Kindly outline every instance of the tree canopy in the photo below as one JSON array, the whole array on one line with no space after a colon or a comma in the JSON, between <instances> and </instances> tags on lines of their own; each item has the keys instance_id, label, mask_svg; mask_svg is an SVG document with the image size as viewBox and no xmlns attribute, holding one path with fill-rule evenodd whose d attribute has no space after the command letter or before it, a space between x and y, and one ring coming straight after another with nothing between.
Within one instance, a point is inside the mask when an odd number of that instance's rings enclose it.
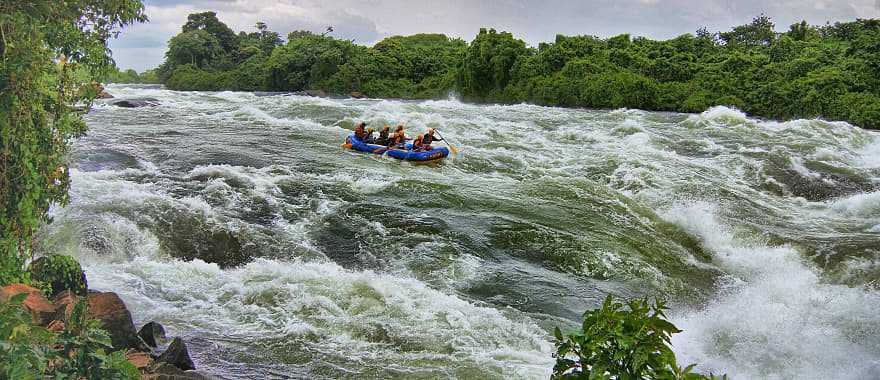
<instances>
[{"instance_id":1,"label":"tree canopy","mask_svg":"<svg viewBox=\"0 0 880 380\"><path fill-rule=\"evenodd\" d=\"M866 128L880 128L880 20L864 20L815 26L804 22L796 23L780 34L771 18L761 14L750 23L712 34L705 28L663 42L624 34L604 39L592 36L557 36L555 40L532 48L510 33L482 28L471 43L438 34L391 36L368 48L330 35L298 30L288 34L286 43L264 23L258 22L254 31L236 35L211 12L192 14L180 34L171 39L166 61L157 72L169 88L187 90L264 90L287 91L321 90L331 94L347 94L356 91L372 97L395 98L441 98L455 92L468 101L509 103L524 102L556 106L602 108L628 107L662 111L699 112L716 105L733 106L755 116L784 119L820 117L835 120L845 120ZM189 35L200 31L207 34Z\"/></svg>"}]
</instances>

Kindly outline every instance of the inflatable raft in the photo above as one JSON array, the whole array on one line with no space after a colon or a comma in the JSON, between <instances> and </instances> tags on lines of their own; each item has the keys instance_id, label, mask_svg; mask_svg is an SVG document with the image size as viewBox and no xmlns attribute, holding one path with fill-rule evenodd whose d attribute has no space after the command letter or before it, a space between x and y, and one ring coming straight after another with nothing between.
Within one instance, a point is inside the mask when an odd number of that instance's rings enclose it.
<instances>
[{"instance_id":1,"label":"inflatable raft","mask_svg":"<svg viewBox=\"0 0 880 380\"><path fill-rule=\"evenodd\" d=\"M352 134L346 138L345 142L342 146L347 149L380 155L387 155L397 159L419 163L423 163L438 162L446 158L449 154L449 150L445 147L439 147L435 146L429 151L411 151L412 143L407 143L405 149L399 148L390 148L380 145L366 143L356 137Z\"/></svg>"}]
</instances>

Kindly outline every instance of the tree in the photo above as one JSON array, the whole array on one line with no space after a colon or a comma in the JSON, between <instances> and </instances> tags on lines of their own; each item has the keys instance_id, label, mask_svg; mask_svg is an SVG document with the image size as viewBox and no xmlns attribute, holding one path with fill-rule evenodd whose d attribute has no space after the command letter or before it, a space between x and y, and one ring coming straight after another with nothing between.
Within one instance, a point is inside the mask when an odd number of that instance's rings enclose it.
<instances>
[{"instance_id":1,"label":"tree","mask_svg":"<svg viewBox=\"0 0 880 380\"><path fill-rule=\"evenodd\" d=\"M819 37L819 33L817 29L811 26L804 20L799 23L792 24L789 28L789 30L786 34L794 40L799 41L807 41Z\"/></svg>"},{"instance_id":2,"label":"tree","mask_svg":"<svg viewBox=\"0 0 880 380\"><path fill-rule=\"evenodd\" d=\"M503 98L502 92L508 84L511 78L511 70L518 58L526 55L528 51L523 41L513 38L512 34L505 32L499 33L492 29L482 29L466 51L458 76L458 85L462 95L467 99L478 100L499 100Z\"/></svg>"},{"instance_id":3,"label":"tree","mask_svg":"<svg viewBox=\"0 0 880 380\"><path fill-rule=\"evenodd\" d=\"M196 30L184 32L175 36L169 41L166 56L168 62L175 66L187 64L192 64L198 67L205 67L211 64L214 59L224 54L224 52L219 41L215 37L204 30Z\"/></svg>"},{"instance_id":4,"label":"tree","mask_svg":"<svg viewBox=\"0 0 880 380\"><path fill-rule=\"evenodd\" d=\"M719 33L719 37L727 46L734 47L749 47L770 45L774 40L776 36L774 29L774 24L768 16L761 14L753 20L750 24L734 27L731 32L723 32Z\"/></svg>"},{"instance_id":5,"label":"tree","mask_svg":"<svg viewBox=\"0 0 880 380\"><path fill-rule=\"evenodd\" d=\"M228 53L232 53L237 47L238 40L236 34L225 24L217 18L216 12L203 12L188 15L187 21L182 28L183 32L188 32L198 30L203 30L216 38L224 52Z\"/></svg>"},{"instance_id":6,"label":"tree","mask_svg":"<svg viewBox=\"0 0 880 380\"><path fill-rule=\"evenodd\" d=\"M131 23L146 21L142 2L135 0L70 0L65 2L45 1L0 2L0 89L0 209L0 284L27 280L22 268L30 254L34 232L45 219L48 208L53 203L65 203L70 182L66 159L70 140L84 133L86 126L74 104L83 103L88 108L97 93L93 80L108 72L114 67L106 41L118 34L120 28ZM75 79L74 72L85 73L85 78Z\"/></svg>"}]
</instances>

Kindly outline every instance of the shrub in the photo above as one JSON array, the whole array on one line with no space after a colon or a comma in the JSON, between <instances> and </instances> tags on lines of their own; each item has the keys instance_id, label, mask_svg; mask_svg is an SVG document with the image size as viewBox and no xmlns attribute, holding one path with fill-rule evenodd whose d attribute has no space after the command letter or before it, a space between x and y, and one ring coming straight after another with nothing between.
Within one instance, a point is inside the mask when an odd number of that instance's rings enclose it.
<instances>
[{"instance_id":1,"label":"shrub","mask_svg":"<svg viewBox=\"0 0 880 380\"><path fill-rule=\"evenodd\" d=\"M79 263L70 256L62 255L52 255L39 258L31 263L29 270L31 274L31 279L44 284L50 288L53 296L65 290L70 290L76 294L82 296L86 295L87 289L87 283L85 275Z\"/></svg>"},{"instance_id":2,"label":"shrub","mask_svg":"<svg viewBox=\"0 0 880 380\"><path fill-rule=\"evenodd\" d=\"M70 317L65 322L65 329L57 334L39 326L33 325L31 316L20 306L28 294L23 293L12 297L8 302L0 302L0 379L19 379L23 380L51 378L58 379L140 379L140 373L134 365L127 361L122 351L108 353L112 349L109 335L101 329L98 321L86 319L87 302L83 300L76 305Z\"/></svg>"},{"instance_id":3,"label":"shrub","mask_svg":"<svg viewBox=\"0 0 880 380\"><path fill-rule=\"evenodd\" d=\"M647 299L630 301L627 305L630 310L624 310L624 305L614 301L609 294L601 308L585 312L582 330L565 336L557 327L554 332L557 350L555 356L557 360L553 370L552 379L678 379L691 380L716 379L712 374L708 377L700 374L692 373L693 365L682 368L677 365L675 356L670 347L670 339L672 335L681 331L665 319L666 304L659 300L651 306Z\"/></svg>"}]
</instances>

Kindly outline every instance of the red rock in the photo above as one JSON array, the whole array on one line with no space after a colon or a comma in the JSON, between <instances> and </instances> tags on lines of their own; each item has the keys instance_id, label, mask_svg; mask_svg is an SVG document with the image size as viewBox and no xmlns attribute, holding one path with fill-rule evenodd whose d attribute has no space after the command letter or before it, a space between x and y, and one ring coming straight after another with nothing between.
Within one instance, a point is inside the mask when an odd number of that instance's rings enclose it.
<instances>
[{"instance_id":1,"label":"red rock","mask_svg":"<svg viewBox=\"0 0 880 380\"><path fill-rule=\"evenodd\" d=\"M11 284L0 289L0 300L6 302L13 296L17 294L24 293L28 294L27 298L23 301L22 306L32 314L35 323L43 326L54 319L55 308L43 295L40 290L23 284Z\"/></svg>"},{"instance_id":2,"label":"red rock","mask_svg":"<svg viewBox=\"0 0 880 380\"><path fill-rule=\"evenodd\" d=\"M148 353L136 351L131 350L126 353L126 359L130 362L137 368L142 371L143 371L153 363L153 359L147 354Z\"/></svg>"},{"instance_id":3,"label":"red rock","mask_svg":"<svg viewBox=\"0 0 880 380\"><path fill-rule=\"evenodd\" d=\"M55 309L55 318L59 320L67 320L72 312L75 306L80 299L79 297L69 290L65 290L54 297L53 301Z\"/></svg>"},{"instance_id":4,"label":"red rock","mask_svg":"<svg viewBox=\"0 0 880 380\"><path fill-rule=\"evenodd\" d=\"M130 312L116 293L110 292L102 293L89 293L88 298L89 307L88 310L88 318L98 320L102 322L102 326L109 334L111 338L112 344L115 349L136 348L140 348L140 343L135 331Z\"/></svg>"}]
</instances>

